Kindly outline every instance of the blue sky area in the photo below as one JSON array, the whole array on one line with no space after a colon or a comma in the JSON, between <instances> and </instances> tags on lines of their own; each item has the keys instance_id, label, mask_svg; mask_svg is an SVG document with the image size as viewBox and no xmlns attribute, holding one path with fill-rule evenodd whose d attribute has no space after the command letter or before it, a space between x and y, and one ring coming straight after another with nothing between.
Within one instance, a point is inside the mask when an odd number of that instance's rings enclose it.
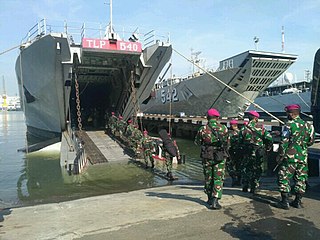
<instances>
[{"instance_id":1,"label":"blue sky area","mask_svg":"<svg viewBox=\"0 0 320 240\"><path fill-rule=\"evenodd\" d=\"M116 31L120 31L124 26L134 30L138 26L141 32L154 29L162 33L170 33L171 41L175 49L190 58L191 49L202 52L199 57L206 59L206 66L213 69L217 68L220 60L245 51L256 49L253 39L256 35L260 39L257 50L276 52L281 52L281 27L285 27L285 53L298 54L298 60L289 70L298 79L303 79L305 69L313 71L313 60L315 53L320 46L320 1L316 0L139 0L135 1L123 0L113 0L113 22ZM77 0L0 0L0 53L18 45L29 29L43 17L49 21L86 22L93 22L107 24L110 18L107 0L95 0L91 1ZM18 93L14 66L20 50L16 49L7 53L0 55L0 71L1 83L0 88L2 93L2 78L4 77L6 84L6 90L9 95L14 95ZM179 56L174 53L172 73L176 75L185 75L191 72L191 65Z\"/></svg>"}]
</instances>

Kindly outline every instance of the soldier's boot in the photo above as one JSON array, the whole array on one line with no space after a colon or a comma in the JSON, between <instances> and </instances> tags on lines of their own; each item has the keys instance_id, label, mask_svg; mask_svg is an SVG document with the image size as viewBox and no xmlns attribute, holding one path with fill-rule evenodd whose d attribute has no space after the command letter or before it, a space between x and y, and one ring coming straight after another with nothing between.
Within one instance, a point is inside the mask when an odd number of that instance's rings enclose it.
<instances>
[{"instance_id":1,"label":"soldier's boot","mask_svg":"<svg viewBox=\"0 0 320 240\"><path fill-rule=\"evenodd\" d=\"M174 180L174 176L173 176L172 172L168 172L167 174L167 178L170 180Z\"/></svg>"},{"instance_id":2,"label":"soldier's boot","mask_svg":"<svg viewBox=\"0 0 320 240\"><path fill-rule=\"evenodd\" d=\"M243 185L242 191L244 192L248 192L248 186L246 184L244 187Z\"/></svg>"},{"instance_id":3,"label":"soldier's boot","mask_svg":"<svg viewBox=\"0 0 320 240\"><path fill-rule=\"evenodd\" d=\"M296 193L296 195L294 201L293 200L290 204L290 206L297 208L302 208L301 204L302 194L300 193Z\"/></svg>"},{"instance_id":4,"label":"soldier's boot","mask_svg":"<svg viewBox=\"0 0 320 240\"><path fill-rule=\"evenodd\" d=\"M281 192L281 196L282 200L278 202L276 206L279 208L286 209L284 210L289 210L289 201L288 203L289 194L284 192Z\"/></svg>"},{"instance_id":5,"label":"soldier's boot","mask_svg":"<svg viewBox=\"0 0 320 240\"><path fill-rule=\"evenodd\" d=\"M219 203L218 201L219 199L215 197L213 197L212 201L212 205L211 203L210 208L214 210L218 210L222 208L222 207Z\"/></svg>"},{"instance_id":6,"label":"soldier's boot","mask_svg":"<svg viewBox=\"0 0 320 240\"><path fill-rule=\"evenodd\" d=\"M257 189L254 187L253 186L250 190L250 194L251 193L254 195L258 194L257 193Z\"/></svg>"},{"instance_id":7,"label":"soldier's boot","mask_svg":"<svg viewBox=\"0 0 320 240\"><path fill-rule=\"evenodd\" d=\"M208 195L208 198L207 203L210 207L212 205L213 201L213 197L210 195Z\"/></svg>"},{"instance_id":8,"label":"soldier's boot","mask_svg":"<svg viewBox=\"0 0 320 240\"><path fill-rule=\"evenodd\" d=\"M154 166L154 161L151 161L151 168L154 169L155 165Z\"/></svg>"}]
</instances>

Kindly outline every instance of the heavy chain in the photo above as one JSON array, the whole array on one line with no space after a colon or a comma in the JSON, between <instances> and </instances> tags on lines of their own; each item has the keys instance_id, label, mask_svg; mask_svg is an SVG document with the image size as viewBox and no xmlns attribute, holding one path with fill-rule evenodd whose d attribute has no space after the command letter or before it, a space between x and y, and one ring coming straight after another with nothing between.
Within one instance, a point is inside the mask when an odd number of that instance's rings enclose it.
<instances>
[{"instance_id":1,"label":"heavy chain","mask_svg":"<svg viewBox=\"0 0 320 240\"><path fill-rule=\"evenodd\" d=\"M79 89L79 85L77 80L77 76L75 76L75 82L76 98L76 103L77 115L78 127L79 131L82 131L82 126L81 115L80 102Z\"/></svg>"},{"instance_id":2,"label":"heavy chain","mask_svg":"<svg viewBox=\"0 0 320 240\"><path fill-rule=\"evenodd\" d=\"M138 112L140 112L139 106L137 101L136 94L136 90L134 84L134 75L132 70L131 72L131 84L132 100L134 107L135 115L134 113L135 117L134 122L138 122L138 118L137 116Z\"/></svg>"}]
</instances>

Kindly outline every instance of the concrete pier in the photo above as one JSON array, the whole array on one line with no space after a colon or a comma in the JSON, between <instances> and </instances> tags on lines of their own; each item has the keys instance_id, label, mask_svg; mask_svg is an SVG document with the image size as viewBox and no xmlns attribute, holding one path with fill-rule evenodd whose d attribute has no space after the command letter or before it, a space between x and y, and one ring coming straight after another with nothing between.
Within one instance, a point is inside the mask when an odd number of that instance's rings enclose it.
<instances>
[{"instance_id":1,"label":"concrete pier","mask_svg":"<svg viewBox=\"0 0 320 240\"><path fill-rule=\"evenodd\" d=\"M211 239L273 239L280 239L291 231L299 235L299 239L317 239L320 235L319 203L320 195L320 183L319 178L311 178L309 182L312 187L303 199L304 209L298 209L292 208L288 211L275 208L274 204L279 200L279 193L277 192L274 178L263 178L262 183L262 191L256 196L243 192L238 188L230 188L230 182L227 181L222 200L220 202L224 209L217 211L209 210L206 203L206 198L201 184L189 185L176 185L94 197L65 202L10 209L2 209L0 213L0 239L7 240L17 239L32 240L40 240L58 239L62 240L79 239L85 240L114 239Z\"/></svg>"}]
</instances>

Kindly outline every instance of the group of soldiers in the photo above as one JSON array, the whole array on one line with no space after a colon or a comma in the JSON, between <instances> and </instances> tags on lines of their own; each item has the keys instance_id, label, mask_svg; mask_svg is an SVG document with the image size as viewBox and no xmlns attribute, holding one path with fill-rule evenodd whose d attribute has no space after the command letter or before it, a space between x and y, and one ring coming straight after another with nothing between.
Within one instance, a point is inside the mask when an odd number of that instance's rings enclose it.
<instances>
[{"instance_id":1,"label":"group of soldiers","mask_svg":"<svg viewBox=\"0 0 320 240\"><path fill-rule=\"evenodd\" d=\"M222 196L222 192L225 175L226 170L232 179L232 186L242 186L242 191L256 194L258 189L262 172L262 164L266 156L266 152L271 151L273 146L273 140L271 135L258 120L260 116L258 112L254 111L249 111L249 121L239 128L237 120L230 121L230 130L224 125L218 122L220 115L219 111L213 108L208 110L207 115L208 122L207 125L200 127L195 138L195 143L201 146L201 155L205 181L204 190L208 197L209 208L214 209L221 209L219 202ZM278 177L278 184L281 195L281 200L276 206L283 209L289 209L289 205L296 208L301 208L301 200L306 188L306 183L308 176L307 153L307 147L314 143L314 127L300 118L300 105L293 104L286 107L285 110L288 116L288 120L281 134L281 140L277 159ZM293 191L295 195L295 199L289 204L289 194L291 191L290 178L294 179Z\"/></svg>"},{"instance_id":2,"label":"group of soldiers","mask_svg":"<svg viewBox=\"0 0 320 240\"><path fill-rule=\"evenodd\" d=\"M122 116L120 115L117 117L114 112L112 112L107 124L106 128L109 129L111 134L117 137L123 143L131 149L134 153L136 157L143 157L145 162L145 167L153 169L155 166L155 161L153 155L157 152L159 145L162 150L161 154L163 158L160 160L164 160L166 169L166 175L169 180L174 180L175 178L172 174L172 163L175 156L179 158L180 154L176 142L172 140L170 135L163 128L161 132L164 131L164 138L170 142L175 150L173 155L169 148L171 144L167 145L168 141L163 141L164 139L155 138L148 135L148 131L144 130L143 132L139 129L137 125L133 124L131 119L124 121Z\"/></svg>"},{"instance_id":3,"label":"group of soldiers","mask_svg":"<svg viewBox=\"0 0 320 240\"><path fill-rule=\"evenodd\" d=\"M154 142L150 136L149 136L147 131L145 129L143 132L139 129L137 125L133 124L131 119L125 121L121 115L117 117L113 111L109 117L108 122L106 128L109 129L111 134L118 137L120 141L130 148L134 152L135 156L139 156L143 153L146 168L150 167L154 169L154 160L152 154L155 150L154 151L155 146Z\"/></svg>"},{"instance_id":4,"label":"group of soldiers","mask_svg":"<svg viewBox=\"0 0 320 240\"><path fill-rule=\"evenodd\" d=\"M242 191L256 194L260 184L260 180L262 172L262 165L267 155L266 153L272 150L273 146L273 139L271 135L259 121L259 113L255 111L249 111L249 122L246 122L239 128L237 120L230 121L230 130L218 121L221 113L217 110L212 108L207 111L207 117L208 123L200 127L195 138L195 143L201 146L201 155L205 182L204 186L204 190L208 198L209 209L221 209L219 201L222 197L222 193L226 170L232 179L232 186L242 186ZM277 160L278 177L277 181L282 200L277 203L277 207L288 210L290 205L296 208L301 208L301 199L306 190L306 184L308 177L307 152L307 148L314 143L314 129L312 125L300 118L300 105L294 104L285 107L288 120L281 133L278 133L281 137ZM118 117L112 112L107 125L113 135L118 136L122 142L126 143L137 155L143 153L146 167L155 168L153 155L158 147L153 138L149 136L146 130L142 132L130 119L126 123L121 116ZM159 132L162 139L163 155L165 157L168 178L173 179L172 171L172 158L179 153L177 146L171 139L170 135L165 132ZM295 193L295 199L289 203L289 192ZM290 186L290 180L293 178L294 185Z\"/></svg>"}]
</instances>

